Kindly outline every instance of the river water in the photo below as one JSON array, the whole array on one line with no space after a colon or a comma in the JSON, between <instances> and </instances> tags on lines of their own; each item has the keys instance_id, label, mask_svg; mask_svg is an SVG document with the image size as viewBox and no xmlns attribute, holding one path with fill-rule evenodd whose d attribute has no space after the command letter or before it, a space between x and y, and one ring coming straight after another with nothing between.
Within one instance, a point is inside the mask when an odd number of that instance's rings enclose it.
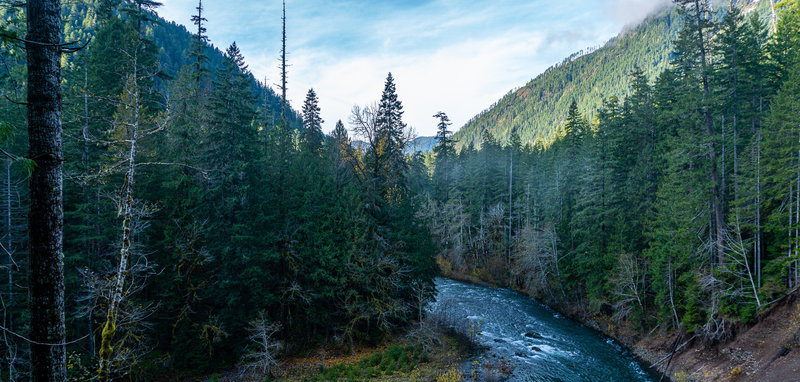
<instances>
[{"instance_id":1,"label":"river water","mask_svg":"<svg viewBox=\"0 0 800 382\"><path fill-rule=\"evenodd\" d=\"M513 366L513 372L508 381L546 381L550 382L593 381L657 381L659 376L639 363L629 352L610 339L559 314L528 296L506 289L477 286L447 279L436 279L438 294L432 309L446 312L450 319L467 320L473 324L479 334L477 339L489 349L468 365L464 369L485 370L480 365L500 361Z\"/></svg>"}]
</instances>

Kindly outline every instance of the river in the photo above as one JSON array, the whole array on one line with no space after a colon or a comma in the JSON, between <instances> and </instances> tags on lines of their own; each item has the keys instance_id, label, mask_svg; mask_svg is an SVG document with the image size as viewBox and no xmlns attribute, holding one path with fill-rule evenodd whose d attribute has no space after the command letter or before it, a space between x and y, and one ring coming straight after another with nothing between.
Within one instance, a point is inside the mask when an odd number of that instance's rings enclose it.
<instances>
[{"instance_id":1,"label":"river","mask_svg":"<svg viewBox=\"0 0 800 382\"><path fill-rule=\"evenodd\" d=\"M447 279L436 279L438 294L432 309L445 310L451 319L469 320L479 332L478 340L489 349L465 366L466 372L471 368L481 370L479 365L501 359L513 366L513 372L508 381L519 381L568 382L575 381L658 381L659 375L642 365L626 350L609 338L561 315L526 295L505 289L477 286Z\"/></svg>"}]
</instances>

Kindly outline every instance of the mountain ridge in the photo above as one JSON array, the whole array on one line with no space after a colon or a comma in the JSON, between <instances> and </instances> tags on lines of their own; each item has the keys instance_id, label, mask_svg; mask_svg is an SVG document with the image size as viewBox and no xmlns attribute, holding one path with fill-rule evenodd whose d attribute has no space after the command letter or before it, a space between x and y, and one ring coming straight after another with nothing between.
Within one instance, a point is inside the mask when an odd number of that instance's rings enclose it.
<instances>
[{"instance_id":1,"label":"mountain ridge","mask_svg":"<svg viewBox=\"0 0 800 382\"><path fill-rule=\"evenodd\" d=\"M167 20L159 15L157 8L153 15L154 22L146 24L145 33L159 48L159 60L160 70L169 76L176 76L182 67L193 64L189 55L194 34L185 26L175 21ZM97 18L98 0L87 0L69 3L62 7L63 33L65 41L90 41L94 36L98 27ZM251 81L251 86L260 106L267 108L272 115L279 115L281 107L281 101L276 91L271 87L255 78L252 72L249 76ZM206 41L204 49L204 53L208 59L206 66L213 78L216 69L221 68L225 59L224 52L225 47L217 47L210 41ZM290 126L295 129L302 129L302 118L289 102L288 109L288 117ZM80 54L62 56L62 65L66 67L72 65L81 58ZM10 11L7 15L0 11L0 20L12 15ZM16 17L20 20L24 19L21 13ZM116 9L117 17L122 17Z\"/></svg>"},{"instance_id":2,"label":"mountain ridge","mask_svg":"<svg viewBox=\"0 0 800 382\"><path fill-rule=\"evenodd\" d=\"M676 37L680 27L674 8L665 5L638 24L626 27L616 36L598 48L589 48L576 52L544 71L526 84L508 93L494 104L471 119L454 135L459 149L471 144L479 147L483 131L487 129L501 142L506 142L513 128L517 128L524 143L533 143L540 140L545 146L554 139L558 128L564 121L569 104L575 99L582 113L589 115L600 106L604 95L622 97L629 93L628 76L635 67L639 67L652 79L666 67L671 51L671 41Z\"/></svg>"},{"instance_id":3,"label":"mountain ridge","mask_svg":"<svg viewBox=\"0 0 800 382\"><path fill-rule=\"evenodd\" d=\"M664 4L641 21L624 27L620 33L599 47L590 47L574 53L550 67L523 86L513 89L492 105L472 118L454 134L458 150L471 144L480 147L482 132L487 129L500 142L507 142L513 128L517 128L523 143L539 143L546 147L555 139L566 118L568 107L573 100L577 102L580 112L591 120L605 98L616 97L621 99L630 93L630 73L638 66L652 82L667 67L672 53L672 43L683 25L673 3ZM746 13L757 11L764 20L770 19L769 0L745 0L734 4ZM716 9L720 15L727 2L718 1Z\"/></svg>"}]
</instances>

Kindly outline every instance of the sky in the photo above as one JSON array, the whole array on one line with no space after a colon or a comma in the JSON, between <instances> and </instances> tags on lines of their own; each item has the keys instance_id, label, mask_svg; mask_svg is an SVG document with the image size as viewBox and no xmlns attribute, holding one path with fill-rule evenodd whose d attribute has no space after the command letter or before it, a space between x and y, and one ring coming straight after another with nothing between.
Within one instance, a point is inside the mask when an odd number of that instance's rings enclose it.
<instances>
[{"instance_id":1,"label":"sky","mask_svg":"<svg viewBox=\"0 0 800 382\"><path fill-rule=\"evenodd\" d=\"M452 130L457 130L473 117L490 106L508 92L522 86L552 65L580 50L601 45L626 27L640 21L666 0L287 0L288 99L294 108L300 110L308 89L313 88L319 97L324 131L331 132L337 120L347 123L352 106L373 104L379 100L388 72L395 77L398 96L404 107L404 121L420 136L434 136L437 122L432 116L439 111L445 111L453 123ZM204 0L203 4L210 42L222 50L235 41L254 75L274 85L280 82L281 0ZM161 0L165 4L157 11L162 17L194 29L190 21L198 0Z\"/></svg>"}]
</instances>

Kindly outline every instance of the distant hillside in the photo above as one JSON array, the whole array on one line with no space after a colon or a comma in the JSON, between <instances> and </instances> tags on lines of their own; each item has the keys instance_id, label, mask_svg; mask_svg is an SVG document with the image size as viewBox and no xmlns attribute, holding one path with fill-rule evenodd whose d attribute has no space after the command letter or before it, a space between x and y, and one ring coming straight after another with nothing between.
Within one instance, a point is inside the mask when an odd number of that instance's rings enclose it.
<instances>
[{"instance_id":1,"label":"distant hillside","mask_svg":"<svg viewBox=\"0 0 800 382\"><path fill-rule=\"evenodd\" d=\"M581 52L572 55L559 64L550 68L523 87L508 94L495 104L472 119L455 134L459 148L472 143L479 147L482 133L486 128L502 142L506 141L512 128L516 126L523 142L532 142L539 138L547 142L552 140L557 129L564 121L570 104L574 99L583 113L589 114L601 105L603 97L623 96L629 93L629 73L637 66L653 77L667 66L671 49L671 41L676 37L681 26L674 8L664 8L635 27L623 32L600 48L589 53Z\"/></svg>"},{"instance_id":2,"label":"distant hillside","mask_svg":"<svg viewBox=\"0 0 800 382\"><path fill-rule=\"evenodd\" d=\"M672 50L671 45L683 25L674 7L665 6L636 26L626 30L597 50L577 52L560 63L550 68L523 87L509 93L496 103L470 120L454 135L459 149L473 142L476 147L480 146L482 132L487 129L501 142L506 142L512 128L516 127L524 143L533 143L539 138L546 144L553 140L558 129L564 123L570 103L575 99L581 112L591 118L595 110L601 106L604 97L623 97L630 93L629 75L638 65L652 80L667 67ZM758 11L763 21L769 22L771 15L768 0L741 0L734 3L747 13ZM726 1L715 1L717 12L721 15L726 10L725 5L730 4Z\"/></svg>"},{"instance_id":3,"label":"distant hillside","mask_svg":"<svg viewBox=\"0 0 800 382\"><path fill-rule=\"evenodd\" d=\"M157 23L148 25L145 32L155 43L160 49L159 62L163 71L169 75L176 75L183 66L191 63L188 57L193 34L182 25L157 17ZM84 41L94 36L96 27L95 14L99 0L86 0L66 3L62 8L62 14L64 35L65 41ZM261 106L266 104L269 111L277 117L280 113L280 98L272 88L261 83L251 75L253 91L257 97ZM209 43L204 51L208 58L208 67L213 76L216 68L221 67L224 59L223 51ZM302 124L300 114L290 107L289 115L290 125L295 128L301 128ZM68 66L83 56L79 55L63 55L64 65ZM10 11L7 17L0 17L0 21L10 17ZM0 16L6 15L6 11L1 11ZM276 40L281 37L275 36ZM266 102L264 98L266 93Z\"/></svg>"},{"instance_id":4,"label":"distant hillside","mask_svg":"<svg viewBox=\"0 0 800 382\"><path fill-rule=\"evenodd\" d=\"M159 18L160 24L151 30L154 42L160 47L160 59L163 70L170 74L176 74L182 66L190 64L188 57L191 45L192 33L182 25ZM253 90L262 105L264 104L264 95L266 89L268 108L273 116L280 117L281 101L277 93L270 87L262 83L263 79L258 79L251 75ZM221 67L225 56L221 50L212 45L207 45L205 53L209 58L208 65L213 75L215 68ZM302 128L302 116L289 105L288 113L290 126L297 129Z\"/></svg>"},{"instance_id":5,"label":"distant hillside","mask_svg":"<svg viewBox=\"0 0 800 382\"><path fill-rule=\"evenodd\" d=\"M412 140L406 149L407 153L413 154L417 152L426 153L432 151L436 145L437 141L436 137L418 137Z\"/></svg>"},{"instance_id":6,"label":"distant hillside","mask_svg":"<svg viewBox=\"0 0 800 382\"><path fill-rule=\"evenodd\" d=\"M418 152L423 153L431 152L436 145L437 141L435 137L417 137L407 144L405 148L405 153L410 155ZM359 140L352 141L352 146L362 151L366 151L370 145L367 142Z\"/></svg>"}]
</instances>

